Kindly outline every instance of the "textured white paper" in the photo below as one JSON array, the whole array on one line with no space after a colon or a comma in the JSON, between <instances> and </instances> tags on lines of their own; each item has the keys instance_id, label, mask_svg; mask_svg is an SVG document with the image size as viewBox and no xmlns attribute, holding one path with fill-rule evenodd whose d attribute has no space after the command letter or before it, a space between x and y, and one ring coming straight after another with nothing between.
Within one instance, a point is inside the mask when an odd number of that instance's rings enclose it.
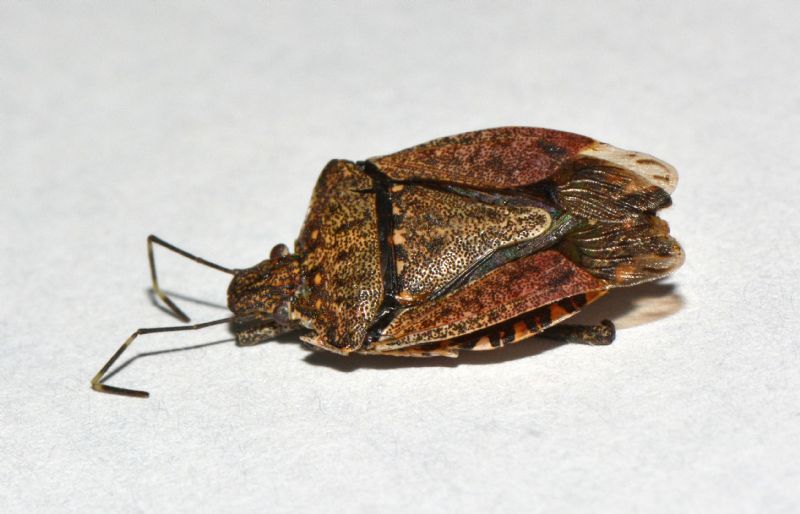
<instances>
[{"instance_id":1,"label":"textured white paper","mask_svg":"<svg viewBox=\"0 0 800 514\"><path fill-rule=\"evenodd\" d=\"M190 512L796 512L800 507L800 346L798 334L800 125L798 6L796 2L605 2L238 3L234 2L3 2L0 12L0 512ZM583 320L611 316L622 327L612 347L594 347L531 342L491 353L467 355L458 360L402 360L309 354L292 338L252 348L236 348L225 327L141 338L121 360L134 359L108 383L150 390L149 401L94 394L88 380L136 327L176 323L149 300L144 238L151 232L209 259L234 267L253 265L276 243L295 240L318 172L330 158L363 159L457 132L502 125L543 126L582 133L618 146L651 153L675 165L682 176L667 218L687 253L686 265L666 282L614 293L582 314ZM224 317L226 276L161 251L157 255L165 288L209 304L176 300L196 321Z\"/></svg>"}]
</instances>

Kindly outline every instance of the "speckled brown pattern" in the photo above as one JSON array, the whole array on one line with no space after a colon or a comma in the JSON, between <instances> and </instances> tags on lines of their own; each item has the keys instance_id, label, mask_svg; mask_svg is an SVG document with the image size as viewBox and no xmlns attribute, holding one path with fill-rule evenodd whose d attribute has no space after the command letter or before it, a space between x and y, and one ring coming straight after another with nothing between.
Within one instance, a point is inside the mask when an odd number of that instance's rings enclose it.
<instances>
[{"instance_id":1,"label":"speckled brown pattern","mask_svg":"<svg viewBox=\"0 0 800 514\"><path fill-rule=\"evenodd\" d=\"M393 180L426 180L458 184L485 189L499 189L519 187L532 184L548 178L559 170L560 166L582 150L589 147L594 141L587 137L571 133L539 128L519 127L505 127L465 133L438 139L393 154L369 159Z\"/></svg>"},{"instance_id":2,"label":"speckled brown pattern","mask_svg":"<svg viewBox=\"0 0 800 514\"><path fill-rule=\"evenodd\" d=\"M418 354L410 348L443 340L471 337L483 330L502 331L505 324L532 311L549 313L549 324L561 320L610 287L663 276L681 264L682 252L653 212L670 204L670 197L660 184L674 185L678 177L670 166L642 154L619 150L578 135L543 129L512 127L473 132L436 140L398 153L360 163L332 161L318 182L296 251L302 263L303 282L293 302L293 318L311 330L302 340L338 353L390 351L406 355ZM556 233L555 215L567 230L535 247L517 245ZM527 338L548 325L542 324L524 333ZM626 166L649 166L642 174ZM546 180L544 189L524 188ZM569 298L573 309L561 307ZM553 309L564 311L556 318Z\"/></svg>"},{"instance_id":3,"label":"speckled brown pattern","mask_svg":"<svg viewBox=\"0 0 800 514\"><path fill-rule=\"evenodd\" d=\"M296 253L303 256L302 264L303 282L294 305L307 326L316 332L313 342L330 348L351 349L360 346L370 325L375 317L383 297L380 248L375 206L375 195L371 193L372 181L352 162L335 160L329 163L323 171L314 190L308 214L296 244Z\"/></svg>"},{"instance_id":4,"label":"speckled brown pattern","mask_svg":"<svg viewBox=\"0 0 800 514\"><path fill-rule=\"evenodd\" d=\"M516 260L459 290L423 306L402 311L388 327L384 339L374 344L374 349L394 349L426 342L453 338L512 318L528 311L539 308L566 297L607 289L609 284L584 271L557 251L549 250Z\"/></svg>"},{"instance_id":5,"label":"speckled brown pattern","mask_svg":"<svg viewBox=\"0 0 800 514\"><path fill-rule=\"evenodd\" d=\"M337 262L327 250L327 260L304 258L305 278L296 305L302 324L316 331L302 337L306 342L341 353L391 351L398 355L420 355L413 347L439 341L473 336L482 330L503 330L504 324L531 311L552 313L549 323L557 322L597 297L609 287L626 284L624 277L648 278L672 272L682 261L681 247L660 245L664 225L637 222L670 203L669 195L657 183L673 185L678 177L669 165L573 134L543 129L513 127L486 130L439 139L398 153L356 164L337 160L329 166L317 186L307 222L297 248L298 255L315 251L307 242L328 221L320 199L348 204L332 217L353 231L348 238L334 242L344 262ZM379 245L368 248L371 271L381 275L382 285L375 277L359 299L368 298L354 319L346 307L325 306L326 301L336 303L335 291L354 299L366 273L355 281L350 261L362 263L361 248L347 246L369 233L364 223L367 209L372 211ZM510 250L510 258L496 259L496 268L486 268L485 259L554 231L554 215L573 228L553 250ZM322 266L345 278L327 292L315 292ZM332 168L346 170L348 191L327 189L342 186L343 181L324 180ZM622 166L638 166L640 160L651 168L644 175ZM654 169L670 175L660 182L651 176ZM523 189L546 179L546 189ZM523 334L528 337L549 325L544 324ZM625 227L643 227L639 235ZM569 298L574 309L561 307ZM553 309L562 311L563 317L554 317ZM546 203L548 193L557 203ZM369 209L355 205L369 202ZM614 262L601 258L621 257Z\"/></svg>"},{"instance_id":6,"label":"speckled brown pattern","mask_svg":"<svg viewBox=\"0 0 800 514\"><path fill-rule=\"evenodd\" d=\"M550 226L552 220L548 210L534 206L510 206L489 204L451 192L442 191L419 185L398 185L391 189L394 208L394 239L397 273L399 281L398 298L404 303L421 301L463 273L479 259L504 246L533 238L545 232Z\"/></svg>"}]
</instances>

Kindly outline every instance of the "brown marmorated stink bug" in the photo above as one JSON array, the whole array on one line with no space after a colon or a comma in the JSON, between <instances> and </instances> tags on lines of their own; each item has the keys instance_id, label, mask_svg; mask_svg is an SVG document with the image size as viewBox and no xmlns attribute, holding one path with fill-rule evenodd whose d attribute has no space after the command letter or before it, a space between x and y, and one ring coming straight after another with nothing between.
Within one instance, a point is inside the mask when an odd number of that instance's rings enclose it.
<instances>
[{"instance_id":1,"label":"brown marmorated stink bug","mask_svg":"<svg viewBox=\"0 0 800 514\"><path fill-rule=\"evenodd\" d=\"M246 269L229 269L196 257L153 236L147 238L153 291L184 323L190 320L159 288L153 257L153 243L233 276L227 295L232 317L193 325L139 329L130 336L90 382L94 390L145 398L149 393L106 385L103 376L137 336L149 333L200 329L215 324L230 323L238 345L253 345L290 331L302 331L300 339L314 348L346 355L352 353L415 357L456 356L463 350L491 350L539 335L565 341L607 344L614 339L614 325L608 320L596 326L554 326L615 287L633 285L667 276L683 263L684 253L656 212L670 204L678 173L669 165L646 154L622 150L577 134L539 128L509 127L477 131L439 139L388 155L359 162L332 159L323 170L314 189L308 213L293 253L285 244L274 246L268 259Z\"/></svg>"}]
</instances>

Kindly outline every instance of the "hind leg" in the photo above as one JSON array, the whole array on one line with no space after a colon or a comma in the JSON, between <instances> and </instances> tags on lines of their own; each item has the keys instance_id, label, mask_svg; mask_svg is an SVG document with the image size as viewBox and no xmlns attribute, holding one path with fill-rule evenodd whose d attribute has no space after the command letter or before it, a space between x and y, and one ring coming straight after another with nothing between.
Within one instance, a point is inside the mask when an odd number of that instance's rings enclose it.
<instances>
[{"instance_id":1,"label":"hind leg","mask_svg":"<svg viewBox=\"0 0 800 514\"><path fill-rule=\"evenodd\" d=\"M560 324L550 327L541 333L538 337L543 337L548 339L570 343L577 343L595 345L607 345L612 343L615 338L615 325L609 320L604 320L596 325L578 325Z\"/></svg>"},{"instance_id":2,"label":"hind leg","mask_svg":"<svg viewBox=\"0 0 800 514\"><path fill-rule=\"evenodd\" d=\"M615 325L609 320L604 320L596 325L579 325L559 324L548 328L536 336L547 339L569 343L576 343L594 345L609 345L615 340ZM393 350L360 350L356 352L361 354L412 357L433 357L438 356L457 357L460 350L471 350L492 349L499 346L478 347L466 345L461 340L448 340L439 342L431 343L405 348ZM524 339L530 339L535 336L531 334Z\"/></svg>"}]
</instances>

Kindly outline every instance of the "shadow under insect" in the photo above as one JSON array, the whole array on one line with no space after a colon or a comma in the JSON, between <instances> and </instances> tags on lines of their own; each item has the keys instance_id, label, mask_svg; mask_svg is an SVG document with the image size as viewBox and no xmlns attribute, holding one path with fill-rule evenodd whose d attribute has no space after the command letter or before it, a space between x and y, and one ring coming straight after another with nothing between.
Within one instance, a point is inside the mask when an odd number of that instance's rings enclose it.
<instances>
[{"instance_id":1,"label":"shadow under insect","mask_svg":"<svg viewBox=\"0 0 800 514\"><path fill-rule=\"evenodd\" d=\"M343 372L351 372L360 368L385 370L398 368L443 367L454 367L462 365L483 365L500 363L538 355L568 343L549 339L546 332L516 344L505 347L503 352L487 351L462 351L457 359L442 357L432 357L427 359L401 358L388 358L378 355L366 355L352 354L346 357L326 352L314 351L303 359L310 364L327 367ZM606 296L569 319L569 323L594 324L604 319L611 319L617 327L623 329L645 324L668 317L678 312L685 303L683 297L677 292L674 284L654 282L610 291Z\"/></svg>"}]
</instances>

